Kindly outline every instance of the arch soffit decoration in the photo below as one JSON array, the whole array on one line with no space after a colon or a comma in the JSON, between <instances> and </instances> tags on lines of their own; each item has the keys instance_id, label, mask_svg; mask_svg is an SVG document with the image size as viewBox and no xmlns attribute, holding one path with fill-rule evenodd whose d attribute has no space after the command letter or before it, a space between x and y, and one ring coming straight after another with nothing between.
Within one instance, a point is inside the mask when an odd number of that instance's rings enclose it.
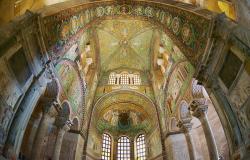
<instances>
[{"instance_id":1,"label":"arch soffit decoration","mask_svg":"<svg viewBox=\"0 0 250 160\"><path fill-rule=\"evenodd\" d=\"M80 88L81 92L80 90L81 95L79 95L81 98L81 100L79 104L78 109L83 108L84 108L85 103L84 101L85 97L84 99L85 93L85 83L81 76L81 74L78 69L77 66L74 61L71 60L66 58L62 58L61 60L60 58L60 62L59 60L56 65L61 64L67 64L71 66L74 70L75 71L77 76L77 80L78 80L80 84ZM60 80L60 77L61 76L57 75L59 78ZM65 94L63 90L61 91ZM71 110L72 112L72 107Z\"/></svg>"},{"instance_id":2,"label":"arch soffit decoration","mask_svg":"<svg viewBox=\"0 0 250 160\"><path fill-rule=\"evenodd\" d=\"M118 91L114 91L107 94L98 99L94 106L92 114L92 121L96 121L95 117L96 119L97 117L93 115L97 115L103 110L104 110L114 104L121 103L131 103L136 105L140 107L149 115L153 117L156 116L158 116L156 111L156 107L154 103L149 98L142 94L135 91L121 90L116 90ZM157 119L157 117L154 118Z\"/></svg>"},{"instance_id":3,"label":"arch soffit decoration","mask_svg":"<svg viewBox=\"0 0 250 160\"><path fill-rule=\"evenodd\" d=\"M177 122L176 117L171 117L168 122L168 131L171 132L175 132L179 130L179 128L177 126Z\"/></svg>"},{"instance_id":4,"label":"arch soffit decoration","mask_svg":"<svg viewBox=\"0 0 250 160\"><path fill-rule=\"evenodd\" d=\"M77 4L76 6L69 8L65 8L52 14L46 11L50 9L41 11L42 18L41 18L45 33L44 34L47 41L47 47L53 54L62 55L70 47L81 34L83 32L93 24L103 19L119 17L136 17L140 19L145 19L155 24L161 25L164 29L163 29L183 52L190 62L196 67L199 63L199 58L201 55L206 53L206 47L209 43L208 39L211 35L212 28L214 24L214 19L215 17L213 13L208 11L204 12L194 11L195 7L194 6L189 9L181 8L183 7L174 5L178 2L172 4L167 2L163 3L156 2L134 1L125 2L121 5L115 1L107 1L105 2L97 2ZM63 44L62 41L67 42L67 46ZM65 27L69 29L65 31ZM64 37L61 37L63 33Z\"/></svg>"},{"instance_id":5,"label":"arch soffit decoration","mask_svg":"<svg viewBox=\"0 0 250 160\"><path fill-rule=\"evenodd\" d=\"M187 64L190 62L188 61L184 59L185 60L181 60L175 63L173 67L171 69L169 75L165 81L163 91L164 89L164 93L165 97L167 97L168 91L169 91L169 87L167 87L172 79L173 78L173 74L178 71L178 68L182 66L181 65ZM180 95L179 93L175 101L176 102L178 102L180 99ZM166 98L164 100L164 104L166 104Z\"/></svg>"},{"instance_id":6,"label":"arch soffit decoration","mask_svg":"<svg viewBox=\"0 0 250 160\"><path fill-rule=\"evenodd\" d=\"M180 61L175 63L173 67L171 69L169 75L166 80L164 84L164 92L167 93L168 89L168 87L167 87L171 79L174 72L177 71L177 70L179 66L180 65L184 63L188 63L188 61L184 59L185 60L180 60Z\"/></svg>"},{"instance_id":7,"label":"arch soffit decoration","mask_svg":"<svg viewBox=\"0 0 250 160\"><path fill-rule=\"evenodd\" d=\"M99 111L105 109L105 107L112 105L110 104L119 103L125 103L123 102L131 103L135 104L139 106L143 106L145 109L149 109L148 113L149 112L156 112L155 108L152 108L156 106L155 105L151 99L140 93L135 91L125 90L117 90L104 95L96 101L93 112Z\"/></svg>"}]
</instances>

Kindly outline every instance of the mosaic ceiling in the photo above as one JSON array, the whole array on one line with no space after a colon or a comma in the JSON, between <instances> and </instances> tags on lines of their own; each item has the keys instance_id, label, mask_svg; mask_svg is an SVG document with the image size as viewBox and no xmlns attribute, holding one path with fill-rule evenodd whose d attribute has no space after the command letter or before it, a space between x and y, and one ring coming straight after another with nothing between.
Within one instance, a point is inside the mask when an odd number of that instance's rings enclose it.
<instances>
[{"instance_id":1,"label":"mosaic ceiling","mask_svg":"<svg viewBox=\"0 0 250 160\"><path fill-rule=\"evenodd\" d=\"M153 32L153 26L149 22L140 20L128 19L124 19L120 20L116 19L117 20L106 20L102 21L100 25L97 26L97 30L99 41L100 48L101 68L105 71L112 70L118 68L129 68L143 70L148 70L150 62L150 48Z\"/></svg>"}]
</instances>

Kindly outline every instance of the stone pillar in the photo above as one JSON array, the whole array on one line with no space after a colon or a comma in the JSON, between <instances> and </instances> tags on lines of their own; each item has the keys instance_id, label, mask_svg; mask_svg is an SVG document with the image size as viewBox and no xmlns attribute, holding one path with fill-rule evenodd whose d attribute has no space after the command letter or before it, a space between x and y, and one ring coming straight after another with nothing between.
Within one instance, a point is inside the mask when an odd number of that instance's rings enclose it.
<instances>
[{"instance_id":1,"label":"stone pillar","mask_svg":"<svg viewBox=\"0 0 250 160\"><path fill-rule=\"evenodd\" d=\"M193 101L190 106L191 111L193 111L193 116L197 117L200 120L202 127L204 131L205 136L207 144L210 157L210 159L214 160L218 160L219 158L219 156L216 144L213 133L211 129L210 125L208 121L207 112L208 108L207 99L203 98L201 98Z\"/></svg>"},{"instance_id":2,"label":"stone pillar","mask_svg":"<svg viewBox=\"0 0 250 160\"><path fill-rule=\"evenodd\" d=\"M191 160L196 160L196 151L194 145L195 147L193 140L192 134L191 132L192 126L193 124L189 122L187 122L179 121L177 125L185 134L186 140L187 140L188 148L189 153L190 157Z\"/></svg>"},{"instance_id":3,"label":"stone pillar","mask_svg":"<svg viewBox=\"0 0 250 160\"><path fill-rule=\"evenodd\" d=\"M54 107L50 105L51 106L44 104L43 109L43 111L41 119L38 127L36 136L34 141L32 154L31 155L31 159L39 160L41 159L41 155L42 147L44 142L44 138L46 135L48 131L48 126L50 121L53 114L51 113L53 112L52 110Z\"/></svg>"},{"instance_id":4,"label":"stone pillar","mask_svg":"<svg viewBox=\"0 0 250 160\"><path fill-rule=\"evenodd\" d=\"M53 154L53 158L51 159L55 160L59 160L60 156L61 147L62 145L63 137L65 133L66 132L71 128L66 124L62 126L58 126L58 130L57 134L56 141Z\"/></svg>"}]
</instances>

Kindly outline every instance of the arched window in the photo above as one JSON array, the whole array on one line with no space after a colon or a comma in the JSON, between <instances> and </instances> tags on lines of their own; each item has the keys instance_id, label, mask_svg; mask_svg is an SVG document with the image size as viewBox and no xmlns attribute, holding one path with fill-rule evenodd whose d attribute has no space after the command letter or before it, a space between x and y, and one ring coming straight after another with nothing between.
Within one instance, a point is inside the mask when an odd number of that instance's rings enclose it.
<instances>
[{"instance_id":1,"label":"arched window","mask_svg":"<svg viewBox=\"0 0 250 160\"><path fill-rule=\"evenodd\" d=\"M109 76L109 79L108 84L113 85L139 85L141 84L141 80L140 75L139 73L129 73L126 71L124 71L120 73L111 72Z\"/></svg>"},{"instance_id":2,"label":"arched window","mask_svg":"<svg viewBox=\"0 0 250 160\"><path fill-rule=\"evenodd\" d=\"M140 75L138 74L134 74L133 81L134 79L134 83L132 84L136 85L140 85L141 83Z\"/></svg>"},{"instance_id":3,"label":"arched window","mask_svg":"<svg viewBox=\"0 0 250 160\"><path fill-rule=\"evenodd\" d=\"M118 139L118 143L117 158L119 160L130 160L130 141L128 137L124 136L123 136Z\"/></svg>"},{"instance_id":4,"label":"arched window","mask_svg":"<svg viewBox=\"0 0 250 160\"><path fill-rule=\"evenodd\" d=\"M142 134L138 136L136 140L136 160L146 160L146 154L145 139L145 135Z\"/></svg>"},{"instance_id":5,"label":"arched window","mask_svg":"<svg viewBox=\"0 0 250 160\"><path fill-rule=\"evenodd\" d=\"M122 73L120 79L121 79L120 82L121 85L129 84L129 78L127 73Z\"/></svg>"},{"instance_id":6,"label":"arched window","mask_svg":"<svg viewBox=\"0 0 250 160\"><path fill-rule=\"evenodd\" d=\"M102 146L102 160L111 160L111 138L108 134L104 133L103 135Z\"/></svg>"},{"instance_id":7,"label":"arched window","mask_svg":"<svg viewBox=\"0 0 250 160\"><path fill-rule=\"evenodd\" d=\"M116 74L115 73L111 73L109 77L109 84L113 85L116 84Z\"/></svg>"}]
</instances>

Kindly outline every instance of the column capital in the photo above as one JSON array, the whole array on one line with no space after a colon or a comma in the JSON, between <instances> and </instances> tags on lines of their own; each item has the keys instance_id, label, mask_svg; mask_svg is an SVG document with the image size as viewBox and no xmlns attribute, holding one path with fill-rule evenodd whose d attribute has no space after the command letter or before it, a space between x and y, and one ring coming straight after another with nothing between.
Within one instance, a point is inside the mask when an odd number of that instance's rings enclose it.
<instances>
[{"instance_id":1,"label":"column capital","mask_svg":"<svg viewBox=\"0 0 250 160\"><path fill-rule=\"evenodd\" d=\"M200 98L202 99L198 99L192 100L194 101L190 104L190 108L189 109L193 112L192 115L198 118L202 118L200 117L203 116L207 114L208 107L207 100L206 98Z\"/></svg>"},{"instance_id":2,"label":"column capital","mask_svg":"<svg viewBox=\"0 0 250 160\"><path fill-rule=\"evenodd\" d=\"M66 118L61 116L57 116L59 117L56 117L55 124L54 122L55 126L59 129L62 129L68 131L69 130L71 125L72 125L72 122Z\"/></svg>"},{"instance_id":3,"label":"column capital","mask_svg":"<svg viewBox=\"0 0 250 160\"><path fill-rule=\"evenodd\" d=\"M41 105L43 114L47 114L51 116L52 117L53 117L57 114L56 107L60 106L59 105L57 101L57 100L49 98L43 98L45 97L41 98L40 105Z\"/></svg>"},{"instance_id":4,"label":"column capital","mask_svg":"<svg viewBox=\"0 0 250 160\"><path fill-rule=\"evenodd\" d=\"M178 127L184 132L187 133L191 131L193 124L194 123L188 122L178 121L177 126Z\"/></svg>"}]
</instances>

